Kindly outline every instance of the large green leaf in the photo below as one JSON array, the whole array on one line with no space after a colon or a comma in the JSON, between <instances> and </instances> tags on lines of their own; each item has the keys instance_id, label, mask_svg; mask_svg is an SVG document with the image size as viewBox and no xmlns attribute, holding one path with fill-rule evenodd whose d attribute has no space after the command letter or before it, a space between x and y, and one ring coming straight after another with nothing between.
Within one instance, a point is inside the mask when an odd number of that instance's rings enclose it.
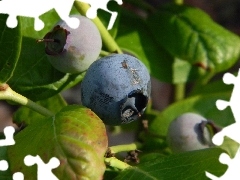
<instances>
[{"instance_id":1,"label":"large green leaf","mask_svg":"<svg viewBox=\"0 0 240 180\"><path fill-rule=\"evenodd\" d=\"M213 148L211 149L202 150L198 151L194 151L173 155L164 157L160 155L155 154L155 158L151 156L149 160L139 164L137 167L128 168L118 175L114 180L126 180L124 179L133 180L139 179L150 180L188 180L186 179L193 180L206 180L208 179L205 174L206 171L216 176L220 176L227 170L227 166L220 163L218 159L220 154L224 151L217 148Z\"/></svg>"},{"instance_id":2,"label":"large green leaf","mask_svg":"<svg viewBox=\"0 0 240 180\"><path fill-rule=\"evenodd\" d=\"M199 66L206 73L210 71L218 72L226 70L230 67L238 60L240 51L240 38L236 35L225 29L216 23L205 13L199 9L182 5L168 5L164 6L155 13L150 15L147 22L150 28L149 28L158 42L160 44L173 56L185 61L189 62L193 66Z\"/></svg>"},{"instance_id":3,"label":"large green leaf","mask_svg":"<svg viewBox=\"0 0 240 180\"><path fill-rule=\"evenodd\" d=\"M151 33L147 26L145 21L131 12L123 10L121 16L119 26L119 30L116 39L116 41L121 48L126 52L124 53L129 53L135 56L139 59L146 65L152 76L162 81L170 83L179 83L194 80L199 76L199 67L192 67L190 63L173 57L159 44Z\"/></svg>"},{"instance_id":4,"label":"large green leaf","mask_svg":"<svg viewBox=\"0 0 240 180\"><path fill-rule=\"evenodd\" d=\"M8 81L12 76L17 63L21 48L21 43L22 39L21 34L21 24L22 23L18 22L18 26L15 28L11 29L7 27L6 23L8 16L6 15L0 14L0 30L1 34L0 43L0 50L1 48L0 55L0 83L4 83Z\"/></svg>"},{"instance_id":5,"label":"large green leaf","mask_svg":"<svg viewBox=\"0 0 240 180\"><path fill-rule=\"evenodd\" d=\"M68 180L77 179L101 179L105 170L104 155L108 145L108 141L105 126L101 120L89 109L83 107L81 106L73 105L64 107L61 111L54 116L46 119L42 119L31 124L15 136L15 145L9 147L8 152L9 161L12 172L17 172L19 171L23 173L26 179L36 179L37 171L36 166L27 167L23 162L24 157L29 154L33 156L39 155L46 164L52 157L56 157L61 161L60 166L53 170L53 173L60 179Z\"/></svg>"}]
</instances>

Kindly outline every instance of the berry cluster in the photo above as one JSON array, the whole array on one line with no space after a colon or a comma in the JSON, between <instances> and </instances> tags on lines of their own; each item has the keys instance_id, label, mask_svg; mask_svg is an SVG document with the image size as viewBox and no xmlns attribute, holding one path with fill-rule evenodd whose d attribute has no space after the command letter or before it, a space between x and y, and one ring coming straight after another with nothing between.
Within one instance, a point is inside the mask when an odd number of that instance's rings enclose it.
<instances>
[{"instance_id":1,"label":"berry cluster","mask_svg":"<svg viewBox=\"0 0 240 180\"><path fill-rule=\"evenodd\" d=\"M83 16L77 15L72 16L80 19L80 26L76 29L72 29L63 21L61 21L56 24L51 32L47 33L43 39L38 42L45 42L45 51L48 58L53 67L64 73L80 73L87 70L87 71L81 85L81 96L82 104L93 111L102 119L105 124L114 125L118 125L130 122L139 119L142 115L147 105L149 98L151 89L150 76L148 71L144 64L141 61L134 57L126 54L112 54L98 59L102 46L102 42L100 34L94 23L89 19Z\"/></svg>"}]
</instances>

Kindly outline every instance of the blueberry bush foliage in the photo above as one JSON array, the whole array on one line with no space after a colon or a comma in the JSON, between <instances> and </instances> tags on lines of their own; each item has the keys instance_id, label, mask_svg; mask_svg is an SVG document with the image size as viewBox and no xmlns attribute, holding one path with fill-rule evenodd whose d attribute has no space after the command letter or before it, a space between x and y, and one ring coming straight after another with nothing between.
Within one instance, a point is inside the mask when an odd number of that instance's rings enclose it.
<instances>
[{"instance_id":1,"label":"blueberry bush foliage","mask_svg":"<svg viewBox=\"0 0 240 180\"><path fill-rule=\"evenodd\" d=\"M221 78L217 78L236 64L240 54L240 40L238 36L213 21L209 15L199 8L187 6L181 2L167 3L158 7L153 7L142 0L124 0L120 7L115 1L108 4L109 9L118 12L118 18L111 30L106 30L110 15L104 11L98 10L98 17L93 20L100 32L103 43L101 57L114 53L128 53L136 57L144 63L148 69L151 76L174 87L173 102L161 112L153 109L150 100L144 114L138 121L111 128L118 129L122 134L126 131L134 131L136 135L136 141L129 144L120 144L109 147L106 126L94 112L81 105L68 105L60 93L80 83L84 77L85 73L75 74L62 73L52 67L48 60L44 50L44 44L36 43L36 39L42 39L46 33L50 31L59 18L54 10L47 12L40 17L45 23L44 29L36 32L33 27L33 19L25 17L18 17L18 27L11 29L6 26L7 15L0 14L0 29L1 33L0 44L0 99L19 107L12 118L18 128L14 138L16 142L15 146L1 147L0 152L1 159L6 159L9 163L9 170L0 172L0 180L11 180L13 172L23 172L25 179L36 179L37 170L36 166L27 167L22 161L27 154L39 155L45 163L52 157L57 157L60 161L60 166L52 171L60 180L87 179L107 179L143 179L147 180L158 179L202 179L206 179L205 170L220 177L226 170L228 166L221 164L218 160L220 154L226 150L232 157L236 150L236 144L228 138L221 147L214 147L206 149L190 151L176 154L171 152L166 141L166 135L170 122L178 116L186 112L194 112L214 121L218 126L226 127L235 121L230 109L219 111L215 105L216 100L221 99L227 100L231 97L232 87L224 84ZM88 8L87 4L76 1L71 13L85 15ZM120 154L124 152L127 154L125 158ZM140 15L139 11L144 12L145 16Z\"/></svg>"}]
</instances>

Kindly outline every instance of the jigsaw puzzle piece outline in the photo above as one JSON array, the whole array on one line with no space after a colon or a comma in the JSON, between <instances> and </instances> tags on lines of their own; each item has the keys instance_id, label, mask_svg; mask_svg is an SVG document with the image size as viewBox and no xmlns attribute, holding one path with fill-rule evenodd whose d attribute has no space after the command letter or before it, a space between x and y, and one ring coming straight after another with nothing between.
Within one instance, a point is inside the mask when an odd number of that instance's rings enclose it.
<instances>
[{"instance_id":1,"label":"jigsaw puzzle piece outline","mask_svg":"<svg viewBox=\"0 0 240 180\"><path fill-rule=\"evenodd\" d=\"M57 168L60 164L60 162L56 157L52 157L49 161L49 162L45 164L42 160L40 156L38 155L34 156L30 155L26 155L28 156L25 156L24 161L25 165L30 166L37 164L37 179L40 180L45 180L47 176L47 178L53 180L58 180L58 178L52 173L52 169L53 169Z\"/></svg>"},{"instance_id":2,"label":"jigsaw puzzle piece outline","mask_svg":"<svg viewBox=\"0 0 240 180\"><path fill-rule=\"evenodd\" d=\"M75 0L57 0L56 3L55 7L54 8L57 13L62 20L66 22L68 26L74 29L78 28L80 24L80 23L79 19L78 19L74 17L70 17L70 13L74 4Z\"/></svg>"},{"instance_id":3,"label":"jigsaw puzzle piece outline","mask_svg":"<svg viewBox=\"0 0 240 180\"><path fill-rule=\"evenodd\" d=\"M232 92L231 97L229 101L222 100L218 100L216 101L216 105L219 110L223 110L227 108L228 106L230 107L236 122L224 128L219 132L213 136L212 140L214 144L219 146L223 143L224 139L224 136L226 136L239 143L240 145L240 135L239 137L237 132L238 132L240 128L240 112L238 106L240 98L240 70L239 68L238 75L239 76L234 76L233 74L229 73L225 73L223 77L223 82L226 84L233 84L234 86Z\"/></svg>"},{"instance_id":4,"label":"jigsaw puzzle piece outline","mask_svg":"<svg viewBox=\"0 0 240 180\"><path fill-rule=\"evenodd\" d=\"M0 171L6 171L9 167L8 162L5 160L0 160Z\"/></svg>"},{"instance_id":5,"label":"jigsaw puzzle piece outline","mask_svg":"<svg viewBox=\"0 0 240 180\"><path fill-rule=\"evenodd\" d=\"M116 20L118 13L116 12L110 11L107 7L108 3L112 0L102 0L99 2L95 0L76 0L78 1L86 3L90 5L90 7L87 11L86 16L91 19L95 19L93 18L97 17L97 10L100 9L101 9L111 14L110 20L108 25L107 30L108 30L112 29L113 25ZM113 0L116 2L120 5L124 4L123 3L122 0Z\"/></svg>"},{"instance_id":6,"label":"jigsaw puzzle piece outline","mask_svg":"<svg viewBox=\"0 0 240 180\"><path fill-rule=\"evenodd\" d=\"M236 122L240 121L240 112L238 106L240 98L240 83L237 82L240 82L240 70L239 68L238 75L239 76L234 76L233 74L229 73L225 73L223 77L223 81L224 83L230 85L228 84L233 84L234 86L232 92L231 97L229 101L222 100L218 100L216 101L216 105L219 110L223 110L227 108L227 106L230 106L232 112Z\"/></svg>"},{"instance_id":7,"label":"jigsaw puzzle piece outline","mask_svg":"<svg viewBox=\"0 0 240 180\"><path fill-rule=\"evenodd\" d=\"M214 135L212 139L212 141L215 145L219 146L223 143L224 139L224 136L226 136L240 144L240 137L238 133L234 133L234 132L238 132L240 128L240 123L236 122L237 123L234 123L224 128L219 132Z\"/></svg>"},{"instance_id":8,"label":"jigsaw puzzle piece outline","mask_svg":"<svg viewBox=\"0 0 240 180\"><path fill-rule=\"evenodd\" d=\"M240 178L240 173L239 169L240 163L240 145L239 147L234 158L232 160L229 155L225 153L222 153L219 157L219 159L220 163L228 165L228 168L226 172L220 177L218 177L206 171L205 170L205 175L212 180L230 180L228 179L235 180L239 180Z\"/></svg>"},{"instance_id":9,"label":"jigsaw puzzle piece outline","mask_svg":"<svg viewBox=\"0 0 240 180\"><path fill-rule=\"evenodd\" d=\"M14 145L15 143L15 141L13 137L14 137L15 130L14 127L10 126L6 126L3 131L4 135L5 135L5 139L0 139L0 146L7 146Z\"/></svg>"},{"instance_id":10,"label":"jigsaw puzzle piece outline","mask_svg":"<svg viewBox=\"0 0 240 180\"><path fill-rule=\"evenodd\" d=\"M222 100L218 100L216 101L216 105L219 110L223 110L227 108L228 106L230 107L232 112L235 119L235 123L223 128L222 130L213 136L212 140L214 144L219 146L223 143L224 139L225 136L230 138L240 144L240 137L238 133L240 128L240 112L238 106L240 98L240 68L237 76L232 75L234 74L229 73L225 73L223 77L223 82L226 84L233 84L234 86L232 92L231 97L229 101ZM228 169L226 171L221 177L217 177L211 173L205 172L205 175L213 180L230 180L228 179L236 180L240 179L240 173L239 169L240 163L240 145L233 159L231 159L229 155L225 153L222 153L219 157L219 159L220 163L228 165Z\"/></svg>"},{"instance_id":11,"label":"jigsaw puzzle piece outline","mask_svg":"<svg viewBox=\"0 0 240 180\"><path fill-rule=\"evenodd\" d=\"M13 180L24 180L24 176L23 173L19 172L15 172L17 173L14 173L12 177L13 177Z\"/></svg>"},{"instance_id":12,"label":"jigsaw puzzle piece outline","mask_svg":"<svg viewBox=\"0 0 240 180\"><path fill-rule=\"evenodd\" d=\"M73 6L73 4L75 0L40 0L36 1L28 0L3 0L1 1L0 2L0 14L8 14L9 16L7 19L6 23L9 28L15 28L18 24L17 16L22 16L32 18L34 18L34 28L37 32L38 31L44 28L44 23L39 17L52 9L54 9L62 20L66 21L67 24L72 28L76 28L78 27L80 23L78 19L73 17L70 17L70 12Z\"/></svg>"}]
</instances>

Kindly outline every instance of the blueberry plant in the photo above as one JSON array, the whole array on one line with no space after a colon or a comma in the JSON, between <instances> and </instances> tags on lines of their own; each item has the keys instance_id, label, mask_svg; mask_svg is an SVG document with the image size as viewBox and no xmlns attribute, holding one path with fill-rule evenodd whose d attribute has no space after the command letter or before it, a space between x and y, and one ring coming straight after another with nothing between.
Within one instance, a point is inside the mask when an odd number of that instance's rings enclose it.
<instances>
[{"instance_id":1,"label":"blueberry plant","mask_svg":"<svg viewBox=\"0 0 240 180\"><path fill-rule=\"evenodd\" d=\"M28 167L23 162L24 157L30 154L34 156L39 155L45 163L52 157L57 157L60 161L60 166L52 171L60 180L87 179L95 180L122 179L179 179L206 179L205 170L220 177L228 168L217 160L223 151L235 156L237 144L233 141L226 138L223 145L218 148L211 143L211 137L222 128L235 122L230 109L219 111L215 105L216 100L221 99L229 100L231 96L232 86L226 86L218 77L235 65L240 55L240 40L238 36L213 21L209 15L199 8L184 5L182 1L167 3L158 7L153 7L144 1L124 0L122 7L113 2L109 2L109 8L118 12L118 17L111 31L106 29L110 15L103 11L98 10L98 17L92 20L86 19L91 26L79 26L79 29L69 29L53 10L41 16L46 25L42 31L34 31L32 19L25 17L18 17L18 27L11 29L6 26L7 15L0 14L0 27L1 31L0 48L0 99L6 101L14 106L18 106L18 110L14 113L13 120L18 127L14 137L16 145L0 148L0 157L9 161L9 170L0 172L0 179L6 180L11 179L14 172L23 172L25 179L36 179L37 170L36 166ZM173 102L161 112L153 109L151 105L152 100L150 94L151 89L150 76L154 77L163 82L170 84L174 87ZM121 144L110 146L106 127L110 127L120 133L131 131L136 134L136 141L129 144ZM62 96L61 92L71 88L81 82L81 91L76 98L82 99L82 105L69 105ZM80 18L80 23L84 24L89 6L76 0L71 13ZM184 139L178 140L182 135L191 136L191 140ZM122 152L126 152L126 157L121 156ZM140 12L144 12L145 16L141 16Z\"/></svg>"}]
</instances>

